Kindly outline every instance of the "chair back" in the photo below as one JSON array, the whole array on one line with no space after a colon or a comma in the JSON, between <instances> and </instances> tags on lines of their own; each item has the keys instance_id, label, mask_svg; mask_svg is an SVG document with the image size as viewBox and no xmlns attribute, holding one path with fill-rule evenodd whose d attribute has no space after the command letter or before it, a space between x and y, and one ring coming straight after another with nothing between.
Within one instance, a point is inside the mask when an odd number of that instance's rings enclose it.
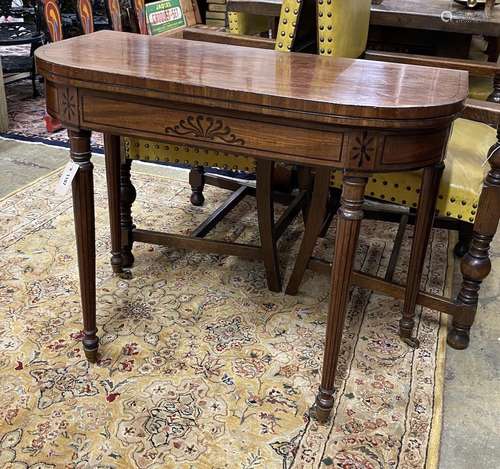
<instances>
[{"instance_id":1,"label":"chair back","mask_svg":"<svg viewBox=\"0 0 500 469\"><path fill-rule=\"evenodd\" d=\"M61 16L60 9L57 0L43 0L43 17L45 22L49 37L50 41L53 42L59 41L63 39L62 21Z\"/></svg>"},{"instance_id":2,"label":"chair back","mask_svg":"<svg viewBox=\"0 0 500 469\"><path fill-rule=\"evenodd\" d=\"M108 18L111 28L116 31L121 31L123 30L119 0L105 0L105 5Z\"/></svg>"},{"instance_id":3,"label":"chair back","mask_svg":"<svg viewBox=\"0 0 500 469\"><path fill-rule=\"evenodd\" d=\"M305 37L305 30L310 28L310 18L316 15L315 27L316 25L315 38L309 39L317 41L316 51L321 55L354 58L360 57L365 52L368 34L371 5L371 0L283 0L276 40L276 51L286 51L297 50L299 39Z\"/></svg>"},{"instance_id":4,"label":"chair back","mask_svg":"<svg viewBox=\"0 0 500 469\"><path fill-rule=\"evenodd\" d=\"M270 29L270 19L266 17L242 12L227 12L229 33L237 35L253 35L266 32Z\"/></svg>"},{"instance_id":5,"label":"chair back","mask_svg":"<svg viewBox=\"0 0 500 469\"><path fill-rule=\"evenodd\" d=\"M147 35L148 33L146 22L145 13L145 5L144 0L131 0L132 9L135 16L137 22L138 32L141 34Z\"/></svg>"},{"instance_id":6,"label":"chair back","mask_svg":"<svg viewBox=\"0 0 500 469\"><path fill-rule=\"evenodd\" d=\"M201 16L198 6L197 0L180 0L179 3L182 9L186 21L186 25L189 27L202 23Z\"/></svg>"},{"instance_id":7,"label":"chair back","mask_svg":"<svg viewBox=\"0 0 500 469\"><path fill-rule=\"evenodd\" d=\"M88 34L94 32L94 26L92 5L91 0L76 0L76 7L77 15L81 25L83 33Z\"/></svg>"}]
</instances>

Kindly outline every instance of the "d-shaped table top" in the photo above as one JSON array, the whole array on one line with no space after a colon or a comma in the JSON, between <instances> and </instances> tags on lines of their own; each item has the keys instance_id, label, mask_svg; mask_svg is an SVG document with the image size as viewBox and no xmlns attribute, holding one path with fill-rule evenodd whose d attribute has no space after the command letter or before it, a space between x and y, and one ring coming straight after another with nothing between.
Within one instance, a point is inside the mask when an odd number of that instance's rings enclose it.
<instances>
[{"instance_id":1,"label":"d-shaped table top","mask_svg":"<svg viewBox=\"0 0 500 469\"><path fill-rule=\"evenodd\" d=\"M252 105L263 114L268 108L353 118L388 119L421 119L451 116L461 111L468 92L468 77L466 72L451 70L373 61L323 57L307 54L289 53L235 46L110 31L102 31L43 46L36 51L38 71L60 82L78 81L77 87L92 88L94 84L113 86L115 92L129 92L133 89L217 100L223 103Z\"/></svg>"}]
</instances>

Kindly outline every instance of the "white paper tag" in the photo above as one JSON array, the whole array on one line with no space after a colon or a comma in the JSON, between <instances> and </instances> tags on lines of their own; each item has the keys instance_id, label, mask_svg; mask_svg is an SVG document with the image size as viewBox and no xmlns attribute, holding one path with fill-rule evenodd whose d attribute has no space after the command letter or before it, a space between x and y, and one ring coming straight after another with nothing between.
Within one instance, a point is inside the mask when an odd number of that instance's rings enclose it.
<instances>
[{"instance_id":1,"label":"white paper tag","mask_svg":"<svg viewBox=\"0 0 500 469\"><path fill-rule=\"evenodd\" d=\"M74 178L80 166L72 161L70 161L66 165L60 178L55 189L55 193L59 195L65 195L68 191L71 186L72 181Z\"/></svg>"}]
</instances>

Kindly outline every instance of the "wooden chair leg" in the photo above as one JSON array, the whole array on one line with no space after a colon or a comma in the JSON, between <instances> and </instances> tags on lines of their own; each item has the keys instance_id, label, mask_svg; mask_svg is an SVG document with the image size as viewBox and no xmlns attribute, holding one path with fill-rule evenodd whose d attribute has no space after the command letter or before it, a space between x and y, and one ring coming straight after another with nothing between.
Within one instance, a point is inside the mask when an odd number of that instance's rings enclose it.
<instances>
[{"instance_id":1,"label":"wooden chair leg","mask_svg":"<svg viewBox=\"0 0 500 469\"><path fill-rule=\"evenodd\" d=\"M393 247L388 265L385 276L386 281L392 282L395 271L399 257L400 252L402 245L403 239L409 219L409 214L403 214L400 220L397 233L394 242Z\"/></svg>"},{"instance_id":2,"label":"wooden chair leg","mask_svg":"<svg viewBox=\"0 0 500 469\"><path fill-rule=\"evenodd\" d=\"M135 226L133 220L131 211L133 203L136 198L136 191L131 181L130 173L132 160L126 160L121 164L120 171L120 218L122 241L121 239L122 265L124 267L131 267L134 262L134 257L132 253L132 249L133 243L131 233Z\"/></svg>"},{"instance_id":3,"label":"wooden chair leg","mask_svg":"<svg viewBox=\"0 0 500 469\"><path fill-rule=\"evenodd\" d=\"M466 349L469 344L470 329L474 321L478 300L480 286L491 270L491 262L489 258L489 250L491 242L498 228L500 213L500 141L490 149L489 160L491 168L485 180L481 194L473 230L472 242L469 250L462 260L461 265L461 270L463 277L462 287L458 295L458 301L474 308L470 314L461 316L454 316L451 328L448 333L447 343L455 349ZM497 136L500 140L500 128Z\"/></svg>"},{"instance_id":4,"label":"wooden chair leg","mask_svg":"<svg viewBox=\"0 0 500 469\"><path fill-rule=\"evenodd\" d=\"M349 295L350 283L354 262L361 221L363 217L362 205L367 178L363 177L352 176L347 173L344 175L341 207L338 212L338 221L333 264L331 278L331 293L327 324L326 337L321 384L316 399L316 416L320 422L325 422L329 417L334 401L334 384L337 364L342 338L345 316Z\"/></svg>"},{"instance_id":5,"label":"wooden chair leg","mask_svg":"<svg viewBox=\"0 0 500 469\"><path fill-rule=\"evenodd\" d=\"M423 175L420 191L420 195L418 206L408 271L407 281L403 311L403 315L400 321L400 334L404 341L413 347L419 347L418 339L412 337L415 321L415 310L425 258L427 247L432 229L436 204L438 195L439 187L444 165L438 165L425 168Z\"/></svg>"},{"instance_id":6,"label":"wooden chair leg","mask_svg":"<svg viewBox=\"0 0 500 469\"><path fill-rule=\"evenodd\" d=\"M321 238L325 238L329 228L332 222L335 215L340 207L341 199L341 191L335 188L330 187L326 214L319 236Z\"/></svg>"},{"instance_id":7,"label":"wooden chair leg","mask_svg":"<svg viewBox=\"0 0 500 469\"><path fill-rule=\"evenodd\" d=\"M271 291L280 292L282 288L280 275L274 224L274 213L272 191L272 184L273 162L269 160L263 160L259 159L256 163L256 192L258 221L263 259L266 271L268 287Z\"/></svg>"},{"instance_id":8,"label":"wooden chair leg","mask_svg":"<svg viewBox=\"0 0 500 469\"><path fill-rule=\"evenodd\" d=\"M109 134L105 133L104 136L106 175L108 192L108 200L111 235L111 265L114 273L122 273L121 233L120 212L120 167L121 163L120 146L120 140L119 136Z\"/></svg>"},{"instance_id":9,"label":"wooden chair leg","mask_svg":"<svg viewBox=\"0 0 500 469\"><path fill-rule=\"evenodd\" d=\"M330 175L330 169L318 168L315 175L314 180L313 194L311 200L311 209L308 216L300 248L296 260L293 271L286 289L286 293L292 295L296 294L301 282L309 261L312 255L316 242L324 221L329 191Z\"/></svg>"},{"instance_id":10,"label":"wooden chair leg","mask_svg":"<svg viewBox=\"0 0 500 469\"><path fill-rule=\"evenodd\" d=\"M313 179L311 173L311 168L307 167L299 167L297 171L297 175L298 185L299 190L306 193L306 199L303 205L302 210L303 219L305 225L306 223L310 206L310 196L309 196L311 189Z\"/></svg>"},{"instance_id":11,"label":"wooden chair leg","mask_svg":"<svg viewBox=\"0 0 500 469\"><path fill-rule=\"evenodd\" d=\"M202 206L205 199L203 193L205 183L204 172L204 166L194 166L190 171L189 178L189 182L191 186L192 192L190 199L191 203L195 206Z\"/></svg>"},{"instance_id":12,"label":"wooden chair leg","mask_svg":"<svg viewBox=\"0 0 500 469\"><path fill-rule=\"evenodd\" d=\"M457 243L454 248L454 253L456 257L462 258L468 251L470 247L472 239L473 231L473 224L461 221L459 224L459 229L458 231L459 235L459 239Z\"/></svg>"}]
</instances>

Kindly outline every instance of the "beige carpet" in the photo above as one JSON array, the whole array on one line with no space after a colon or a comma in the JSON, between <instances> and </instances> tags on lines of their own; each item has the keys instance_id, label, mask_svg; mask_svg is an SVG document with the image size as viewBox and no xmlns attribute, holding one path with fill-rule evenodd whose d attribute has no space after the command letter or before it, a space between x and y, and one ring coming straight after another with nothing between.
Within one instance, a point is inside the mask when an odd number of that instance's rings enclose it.
<instances>
[{"instance_id":1,"label":"beige carpet","mask_svg":"<svg viewBox=\"0 0 500 469\"><path fill-rule=\"evenodd\" d=\"M53 174L0 201L0 461L1 468L317 468L435 468L439 445L445 331L436 312L418 309L419 350L410 350L396 335L402 302L354 288L349 308L337 380L338 393L331 423L322 426L308 416L319 383L328 296L328 278L309 272L298 296L293 297L267 292L261 263L136 244L133 279L114 278L110 268L104 171L96 169L98 324L101 341L99 364L88 366L79 345L81 325L71 200L52 193L58 175ZM189 232L226 195L222 190L206 189L207 206L201 210L188 204L189 189L184 181L137 173L133 176L139 195L134 212L139 227ZM365 222L358 251L358 265L371 274L384 274L396 227L387 223ZM446 288L448 267L448 233L434 231L422 283L429 292L440 293ZM242 241L258 241L253 200L247 198L216 231L216 237ZM285 275L289 273L301 227L299 222L286 233L279 249ZM396 276L403 277L410 246L406 238ZM333 228L318 250L331 256Z\"/></svg>"}]
</instances>

